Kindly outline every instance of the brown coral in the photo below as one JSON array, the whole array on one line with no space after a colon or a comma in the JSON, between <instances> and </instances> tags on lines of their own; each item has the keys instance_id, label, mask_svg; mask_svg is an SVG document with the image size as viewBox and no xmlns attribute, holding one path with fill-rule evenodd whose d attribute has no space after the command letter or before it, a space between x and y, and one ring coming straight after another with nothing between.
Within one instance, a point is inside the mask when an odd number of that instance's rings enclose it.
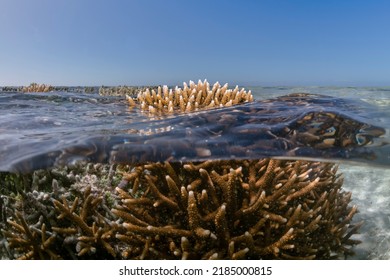
<instances>
[{"instance_id":1,"label":"brown coral","mask_svg":"<svg viewBox=\"0 0 390 280\"><path fill-rule=\"evenodd\" d=\"M15 201L6 206L6 220L5 225L0 225L2 234L6 240L6 248L9 258L24 259L51 259L55 258L72 259L81 259L86 258L103 259L116 257L116 251L110 246L114 244L115 217L107 205L109 198L106 194L110 190L113 177L112 169L108 166L87 164L83 166L81 170L77 166L73 171L57 170L42 170L34 172L34 179L31 187L41 190L50 189L43 192L37 190L21 194L18 199L7 198ZM52 186L47 186L48 177ZM94 174L99 174L99 178ZM75 175L74 172L80 173Z\"/></svg>"},{"instance_id":2,"label":"brown coral","mask_svg":"<svg viewBox=\"0 0 390 280\"><path fill-rule=\"evenodd\" d=\"M61 257L52 248L56 238L55 233L46 231L46 225L40 218L37 224L33 225L28 225L22 213L16 211L15 220L8 220L8 223L12 230L3 231L3 233L8 240L9 246L11 248L15 248L18 259L60 259Z\"/></svg>"},{"instance_id":3,"label":"brown coral","mask_svg":"<svg viewBox=\"0 0 390 280\"><path fill-rule=\"evenodd\" d=\"M53 203L56 209L60 213L57 219L66 219L70 222L68 227L52 227L53 231L68 238L70 244L74 241L77 254L80 257L87 254L96 253L96 247L99 246L103 247L113 258L116 254L109 242L115 229L106 218L99 213L96 208L102 205L103 197L92 194L90 188L87 188L84 192L84 199L82 204L80 204L77 196L70 207L65 197L63 197L63 202L53 199ZM73 238L69 238L70 234Z\"/></svg>"},{"instance_id":4,"label":"brown coral","mask_svg":"<svg viewBox=\"0 0 390 280\"><path fill-rule=\"evenodd\" d=\"M351 194L341 191L342 180L336 173L337 169L334 165L326 163L295 161L285 161L265 159L257 161L208 161L196 164L166 163L155 163L136 168L122 177L132 186L128 191L116 188L122 202L111 211L122 219L116 238L129 245L122 253L123 258L214 259L249 259L270 258L292 259L333 258L340 254L350 254L349 246L356 243L349 238L361 225L351 225L351 220L357 208L349 206Z\"/></svg>"},{"instance_id":5,"label":"brown coral","mask_svg":"<svg viewBox=\"0 0 390 280\"><path fill-rule=\"evenodd\" d=\"M23 194L17 198L6 198L15 202L9 203L2 197L3 214L7 216L1 232L5 239L9 258L34 259L62 258L67 259L91 258L96 259L114 258L119 259L254 259L265 258L288 259L320 259L339 258L352 253L351 247L358 242L351 239L362 223L352 224L352 219L357 210L355 206L350 207L351 194L341 190L342 180L335 165L328 163L263 159L264 160L208 161L193 163L152 163L136 166L123 166L116 168L99 165L88 165L82 169L83 174L74 175L72 170L66 174L66 179L59 177L61 172L43 171L40 178L52 178L51 192L34 191ZM44 180L34 179L35 189L43 189ZM121 173L122 181L113 180Z\"/></svg>"}]
</instances>

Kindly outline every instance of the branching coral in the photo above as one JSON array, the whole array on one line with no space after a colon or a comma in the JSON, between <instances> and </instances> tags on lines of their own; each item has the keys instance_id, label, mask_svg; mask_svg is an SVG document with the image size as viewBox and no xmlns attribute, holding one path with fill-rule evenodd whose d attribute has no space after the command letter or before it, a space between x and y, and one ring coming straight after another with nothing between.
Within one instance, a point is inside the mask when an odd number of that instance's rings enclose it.
<instances>
[{"instance_id":1,"label":"branching coral","mask_svg":"<svg viewBox=\"0 0 390 280\"><path fill-rule=\"evenodd\" d=\"M246 92L244 88L240 90L237 85L234 89L228 89L228 84L221 86L217 81L210 90L210 84L206 80L203 82L199 80L196 85L192 80L189 84L183 83L183 88L175 87L174 89L170 89L166 86L158 87L157 92L153 89L146 88L145 91L140 91L135 101L132 96L127 96L127 100L131 106L136 106L136 104L140 104L141 110L154 114L181 112L190 112L202 109L208 109L222 107L226 107L245 102L253 101L253 97L250 91Z\"/></svg>"},{"instance_id":2,"label":"branching coral","mask_svg":"<svg viewBox=\"0 0 390 280\"><path fill-rule=\"evenodd\" d=\"M6 241L6 250L10 258L30 259L47 259L51 258L80 259L90 258L97 259L113 258L118 259L253 259L266 258L289 259L325 259L342 257L352 253L351 248L356 242L351 238L362 224L352 224L352 219L357 210L355 206L350 207L351 194L341 191L342 179L337 173L337 167L329 163L264 159L260 160L220 161L207 161L195 163L152 163L136 166L118 166L88 165L82 169L76 168L63 173L58 171L37 172L42 179L31 180L37 190L20 194L17 198L2 196L2 214L6 219L1 232ZM38 191L47 188L45 178L51 178L51 191Z\"/></svg>"},{"instance_id":3,"label":"branching coral","mask_svg":"<svg viewBox=\"0 0 390 280\"><path fill-rule=\"evenodd\" d=\"M131 187L128 192L120 188L116 188L122 202L111 211L123 220L119 227L118 239L130 245L121 255L127 258L152 258L236 259L281 258L306 259L319 258L326 259L336 257L338 253L346 254L350 253L349 245L356 244L350 238L360 226L350 224L357 207L349 207L351 194L341 191L342 180L336 173L337 168L331 164L295 161L264 160L256 161L208 161L197 164L158 163L141 166L123 176Z\"/></svg>"},{"instance_id":4,"label":"branching coral","mask_svg":"<svg viewBox=\"0 0 390 280\"><path fill-rule=\"evenodd\" d=\"M115 251L109 243L112 236L112 232L116 227L110 227L110 222L98 212L97 206L102 206L103 197L99 195L97 196L91 193L91 189L87 188L84 192L84 198L81 205L77 196L70 206L64 196L62 202L53 199L53 203L56 209L60 213L57 218L60 220L64 219L68 220L69 226L53 227L52 230L60 235L64 235L64 239L67 244L75 243L75 247L77 252L77 256L81 257L87 254L96 254L96 246L101 246L113 257L115 257Z\"/></svg>"},{"instance_id":5,"label":"branching coral","mask_svg":"<svg viewBox=\"0 0 390 280\"><path fill-rule=\"evenodd\" d=\"M40 218L37 224L33 225L28 225L25 219L21 213L17 211L16 214L15 220L9 220L8 223L11 228L12 229L3 231L3 233L8 240L10 248L16 248L16 251L21 253L18 257L18 259L60 259L61 257L55 253L52 247L55 241L56 237L54 233L46 231L46 225Z\"/></svg>"},{"instance_id":6,"label":"branching coral","mask_svg":"<svg viewBox=\"0 0 390 280\"><path fill-rule=\"evenodd\" d=\"M111 185L116 178L111 166L96 165L88 164L82 168L75 166L73 170L41 170L34 173L31 187L34 191L20 194L18 198L11 198L14 202L7 206L6 211L7 219L2 228L2 234L6 239L10 258L25 259L37 259L60 258L69 259L92 258L114 258L116 253L110 244L115 228L114 216L109 209L114 202L109 192ZM47 185L51 181L50 192Z\"/></svg>"}]
</instances>

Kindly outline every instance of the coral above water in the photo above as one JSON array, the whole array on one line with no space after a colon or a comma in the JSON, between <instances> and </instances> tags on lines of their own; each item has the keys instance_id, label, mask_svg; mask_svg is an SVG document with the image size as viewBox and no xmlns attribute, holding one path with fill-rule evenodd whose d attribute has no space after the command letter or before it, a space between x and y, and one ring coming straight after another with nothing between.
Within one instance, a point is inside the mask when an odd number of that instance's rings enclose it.
<instances>
[{"instance_id":1,"label":"coral above water","mask_svg":"<svg viewBox=\"0 0 390 280\"><path fill-rule=\"evenodd\" d=\"M49 92L55 89L54 88L54 87L50 85L44 84L31 83L30 85L22 88L22 91L25 92Z\"/></svg>"},{"instance_id":2,"label":"coral above water","mask_svg":"<svg viewBox=\"0 0 390 280\"><path fill-rule=\"evenodd\" d=\"M155 86L148 87L140 86L114 86L116 87L101 86L99 89L99 95L104 96L122 96L135 97L138 93L139 92L146 89L146 88L157 89L157 87Z\"/></svg>"},{"instance_id":3,"label":"coral above water","mask_svg":"<svg viewBox=\"0 0 390 280\"><path fill-rule=\"evenodd\" d=\"M243 87L241 91L237 85L234 89L228 89L228 84L221 86L217 81L211 89L207 80L201 81L199 80L197 84L192 81L190 81L188 86L184 81L183 88L175 87L174 89L170 89L166 86L158 87L157 90L147 88L144 90L139 92L136 99L131 96L127 95L127 100L131 106L135 106L139 103L141 110L154 114L181 112L190 112L202 109L209 109L221 107L227 107L241 103L253 101L253 97L250 91L247 92Z\"/></svg>"},{"instance_id":4,"label":"coral above water","mask_svg":"<svg viewBox=\"0 0 390 280\"><path fill-rule=\"evenodd\" d=\"M344 257L352 253L351 246L358 243L350 238L362 224L352 224L352 218L357 211L356 207L349 205L351 194L341 190L342 179L337 173L337 168L334 164L302 161L285 161L265 159L249 161L209 161L193 163L151 163L135 166L86 165L71 169L36 171L25 186L31 190L19 190L19 196L2 195L2 217L3 252L8 258L31 259L51 259L55 258L76 259L82 258L101 259L107 258L124 259L258 259L262 258L291 259L324 259Z\"/></svg>"}]
</instances>

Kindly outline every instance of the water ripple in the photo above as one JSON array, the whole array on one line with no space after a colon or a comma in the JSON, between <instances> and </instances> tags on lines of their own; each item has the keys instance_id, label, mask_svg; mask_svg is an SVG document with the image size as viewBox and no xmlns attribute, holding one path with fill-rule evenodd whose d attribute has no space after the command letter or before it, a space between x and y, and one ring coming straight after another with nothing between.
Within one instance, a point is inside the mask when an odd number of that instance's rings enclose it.
<instances>
[{"instance_id":1,"label":"water ripple","mask_svg":"<svg viewBox=\"0 0 390 280\"><path fill-rule=\"evenodd\" d=\"M331 92L331 96L317 95L298 95L278 96L294 88L257 88L252 89L257 101L253 103L208 111L152 119L136 109L130 109L121 97L102 97L95 94L86 95L79 93L18 94L0 93L0 171L29 171L50 166L71 164L80 160L95 162L110 162L125 163L168 160L173 161L198 161L208 159L254 158L271 157L315 159L316 160L357 162L373 165L390 166L389 129L389 102L375 90L369 92L382 101L379 105L374 102L365 102L356 97L356 89L308 88L315 93L327 93ZM344 98L334 97L334 92L343 93ZM374 97L366 94L362 98L368 101Z\"/></svg>"}]
</instances>

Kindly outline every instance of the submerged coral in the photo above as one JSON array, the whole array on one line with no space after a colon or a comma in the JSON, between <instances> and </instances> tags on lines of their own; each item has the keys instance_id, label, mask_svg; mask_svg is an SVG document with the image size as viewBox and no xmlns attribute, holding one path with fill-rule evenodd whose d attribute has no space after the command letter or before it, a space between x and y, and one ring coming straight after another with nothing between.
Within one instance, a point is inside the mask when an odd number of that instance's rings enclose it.
<instances>
[{"instance_id":1,"label":"submerged coral","mask_svg":"<svg viewBox=\"0 0 390 280\"><path fill-rule=\"evenodd\" d=\"M352 218L357 210L355 206L348 206L352 195L341 190L342 179L337 173L337 168L334 164L302 161L286 161L265 159L248 161L209 161L194 163L152 163L136 166L125 166L91 165L64 172L56 170L36 172L40 179L32 179L34 190L15 197L7 196L8 203L2 207L7 220L2 226L3 244L9 258L34 259L62 258L67 259L104 258L127 259L253 259L266 258L289 259L325 259L342 257L352 253L351 246L358 243L351 238L361 224L352 224Z\"/></svg>"},{"instance_id":2,"label":"submerged coral","mask_svg":"<svg viewBox=\"0 0 390 280\"><path fill-rule=\"evenodd\" d=\"M30 190L25 192L21 190L19 195L14 197L10 195L7 196L8 203L5 207L6 222L1 226L1 232L5 239L5 246L8 258L27 259L50 259L113 258L114 252L106 240L110 239L108 232L116 227L111 227L111 220L115 219L106 203L112 203L109 193L112 184L119 180L113 171L112 166L97 164L80 164L69 168L35 171L32 175Z\"/></svg>"},{"instance_id":3,"label":"submerged coral","mask_svg":"<svg viewBox=\"0 0 390 280\"><path fill-rule=\"evenodd\" d=\"M166 86L160 87L157 88L157 92L153 89L146 88L144 91L139 92L137 98L135 99L131 96L127 95L127 99L131 107L137 104L140 104L141 110L149 112L152 114L196 111L200 109L209 109L221 107L227 107L241 103L253 101L253 97L250 91L247 92L243 87L241 91L237 85L234 89L228 89L228 84L221 86L217 81L210 90L210 84L205 79L203 82L199 80L197 84L192 81L190 81L188 86L184 81L183 88L175 87L174 89L170 89Z\"/></svg>"},{"instance_id":4,"label":"submerged coral","mask_svg":"<svg viewBox=\"0 0 390 280\"><path fill-rule=\"evenodd\" d=\"M124 178L132 188L128 191L116 188L122 201L112 212L123 219L116 237L131 246L122 252L122 257L129 258L234 259L280 258L285 259L329 259L341 254L351 254L349 246L356 243L350 238L361 224L352 225L351 220L357 209L349 206L351 194L341 191L342 179L336 173L337 169L334 165L326 163L287 161L265 159L252 161L209 161L198 163L179 164L159 163L146 165L135 168L129 173L125 173Z\"/></svg>"}]
</instances>

